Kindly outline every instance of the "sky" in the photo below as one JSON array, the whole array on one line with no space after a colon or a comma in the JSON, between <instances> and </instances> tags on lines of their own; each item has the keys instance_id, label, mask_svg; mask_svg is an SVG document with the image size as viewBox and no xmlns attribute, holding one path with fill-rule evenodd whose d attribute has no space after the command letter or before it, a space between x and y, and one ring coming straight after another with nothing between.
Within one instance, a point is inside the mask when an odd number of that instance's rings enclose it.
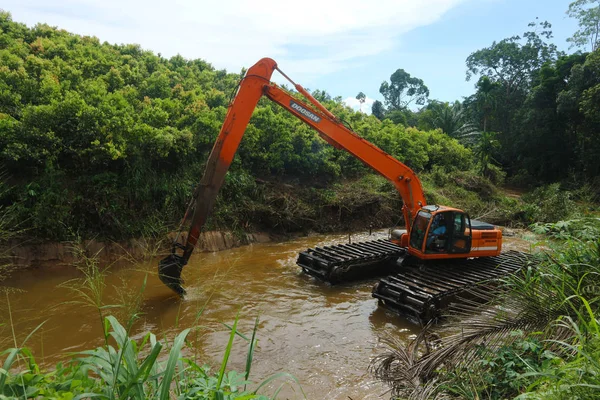
<instances>
[{"instance_id":1,"label":"sky","mask_svg":"<svg viewBox=\"0 0 600 400\"><path fill-rule=\"evenodd\" d=\"M560 50L568 51L566 39L577 30L577 22L564 14L571 0L307 0L300 1L268 0L257 2L246 0L169 0L3 0L1 8L11 13L13 20L31 26L41 22L78 34L94 36L111 43L136 43L165 57L179 54L188 59L201 58L217 68L237 72L252 65L262 57L270 57L276 60L280 69L305 88L325 90L333 96L340 96L350 105L358 109L357 94L362 91L368 96L362 109L367 112L374 100L383 100L379 90L380 84L399 68L424 81L430 91L430 99L445 101L460 100L474 92L474 81L467 82L465 61L469 54L504 38L521 34L528 29L527 24L537 18L551 22L554 35L554 42ZM276 82L284 82L282 78L273 77Z\"/></svg>"}]
</instances>

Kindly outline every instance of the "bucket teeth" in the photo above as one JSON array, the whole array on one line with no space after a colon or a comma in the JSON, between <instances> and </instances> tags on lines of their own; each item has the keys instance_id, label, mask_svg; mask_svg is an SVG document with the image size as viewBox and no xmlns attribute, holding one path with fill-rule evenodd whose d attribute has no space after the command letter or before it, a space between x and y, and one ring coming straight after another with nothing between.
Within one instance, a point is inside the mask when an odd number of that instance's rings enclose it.
<instances>
[{"instance_id":1,"label":"bucket teeth","mask_svg":"<svg viewBox=\"0 0 600 400\"><path fill-rule=\"evenodd\" d=\"M171 254L159 262L158 273L159 279L179 296L183 298L186 294L186 290L182 287L183 281L181 277L181 273L184 266L182 259L182 257L175 254Z\"/></svg>"}]
</instances>

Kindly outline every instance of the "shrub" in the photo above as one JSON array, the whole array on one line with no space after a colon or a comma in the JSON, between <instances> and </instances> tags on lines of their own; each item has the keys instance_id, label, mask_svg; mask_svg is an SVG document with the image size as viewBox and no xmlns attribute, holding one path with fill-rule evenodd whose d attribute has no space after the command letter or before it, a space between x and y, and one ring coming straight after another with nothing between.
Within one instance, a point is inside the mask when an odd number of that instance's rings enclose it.
<instances>
[{"instance_id":1,"label":"shrub","mask_svg":"<svg viewBox=\"0 0 600 400\"><path fill-rule=\"evenodd\" d=\"M523 201L526 203L524 209L524 218L527 223L542 222L554 222L568 219L575 209L575 205L571 198L571 193L567 191L562 190L559 183L549 185L540 187L522 196Z\"/></svg>"}]
</instances>

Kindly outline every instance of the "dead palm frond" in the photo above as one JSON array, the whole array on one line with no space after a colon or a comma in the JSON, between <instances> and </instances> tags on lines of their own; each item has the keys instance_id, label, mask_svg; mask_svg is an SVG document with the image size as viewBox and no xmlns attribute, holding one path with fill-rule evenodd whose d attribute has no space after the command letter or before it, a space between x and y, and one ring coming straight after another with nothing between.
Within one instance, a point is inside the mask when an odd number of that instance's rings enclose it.
<instances>
[{"instance_id":1,"label":"dead palm frond","mask_svg":"<svg viewBox=\"0 0 600 400\"><path fill-rule=\"evenodd\" d=\"M424 355L418 361L415 372L423 379L434 376L437 370L442 367L449 369L468 367L471 363L480 358L484 352L494 351L503 346L509 345L519 337L512 334L517 331L531 332L538 331L546 331L551 323L567 311L567 307L561 303L554 292L540 288L528 298L521 296L507 296L508 292L505 288L496 288L489 286L472 289L469 293L469 298L461 299L449 309L450 320L443 331L452 333L443 337L437 350Z\"/></svg>"},{"instance_id":2,"label":"dead palm frond","mask_svg":"<svg viewBox=\"0 0 600 400\"><path fill-rule=\"evenodd\" d=\"M393 396L411 400L424 399L432 399L441 400L446 397L438 391L439 383L436 377L425 381L419 374L417 366L424 353L428 353L437 340L437 338L432 339L430 330L425 328L407 345L396 338L388 335L382 341L386 348L385 352L374 358L371 362L369 369L379 380L389 385Z\"/></svg>"}]
</instances>

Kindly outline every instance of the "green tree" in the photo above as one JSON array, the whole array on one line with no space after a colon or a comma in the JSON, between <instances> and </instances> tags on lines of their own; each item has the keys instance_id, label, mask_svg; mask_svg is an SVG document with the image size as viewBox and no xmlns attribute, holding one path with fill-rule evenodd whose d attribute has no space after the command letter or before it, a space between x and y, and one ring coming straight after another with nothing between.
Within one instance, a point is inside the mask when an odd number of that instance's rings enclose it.
<instances>
[{"instance_id":1,"label":"green tree","mask_svg":"<svg viewBox=\"0 0 600 400\"><path fill-rule=\"evenodd\" d=\"M570 70L566 80L568 83L558 95L557 102L557 110L560 115L567 119L567 125L566 129L575 147L575 158L571 165L588 178L600 177L600 160L598 156L600 152L600 119L599 115L600 111L600 66L600 48L585 57L585 62L574 64Z\"/></svg>"},{"instance_id":2,"label":"green tree","mask_svg":"<svg viewBox=\"0 0 600 400\"><path fill-rule=\"evenodd\" d=\"M480 82L486 86L481 88L490 95L483 98L483 93L478 97L470 99L470 109L475 111L484 122L486 131L493 131L498 132L497 138L501 145L498 160L503 165L510 168L514 166L516 160L520 159L521 147L519 133L525 101L537 72L544 64L553 62L559 54L554 44L548 42L552 35L551 26L547 21L538 23L530 23L529 27L534 29L525 33L521 36L514 36L494 43L489 47L475 51L467 59L467 81L475 76L488 77L489 82L485 79ZM486 105L480 102L485 101Z\"/></svg>"},{"instance_id":3,"label":"green tree","mask_svg":"<svg viewBox=\"0 0 600 400\"><path fill-rule=\"evenodd\" d=\"M381 121L385 118L385 113L386 111L384 106L382 102L378 100L375 100L372 106L372 113L375 117Z\"/></svg>"},{"instance_id":4,"label":"green tree","mask_svg":"<svg viewBox=\"0 0 600 400\"><path fill-rule=\"evenodd\" d=\"M451 137L463 141L472 141L478 133L478 129L472 122L466 111L460 102L456 101L454 104L450 105L446 102L434 102L432 108L432 122L434 127L440 129L446 134Z\"/></svg>"},{"instance_id":5,"label":"green tree","mask_svg":"<svg viewBox=\"0 0 600 400\"><path fill-rule=\"evenodd\" d=\"M365 102L366 100L366 96L362 91L357 94L356 98L359 102L360 106L359 110L362 112L362 106Z\"/></svg>"},{"instance_id":6,"label":"green tree","mask_svg":"<svg viewBox=\"0 0 600 400\"><path fill-rule=\"evenodd\" d=\"M504 89L507 97L526 86L531 80L533 73L539 69L544 63L555 60L558 53L555 45L544 41L552 38L551 24L545 21L540 23L530 23L529 26L542 28L541 32L531 31L525 32L522 38L518 35L495 42L489 47L471 53L466 60L467 68L466 81L477 75L486 76L493 82L499 82ZM521 39L525 39L524 44Z\"/></svg>"},{"instance_id":7,"label":"green tree","mask_svg":"<svg viewBox=\"0 0 600 400\"><path fill-rule=\"evenodd\" d=\"M385 81L381 84L379 92L383 95L388 110L402 110L407 108L412 103L424 105L429 95L429 90L422 80L412 76L403 69L397 69L390 77L390 82Z\"/></svg>"},{"instance_id":8,"label":"green tree","mask_svg":"<svg viewBox=\"0 0 600 400\"><path fill-rule=\"evenodd\" d=\"M204 60L188 60L180 56L165 59L136 45L116 45L100 42L97 38L80 36L42 24L31 28L12 21L9 13L0 12L0 163L16 184L5 193L0 191L0 206L14 205L15 216L34 237L65 241L70 234L118 239L146 234L148 226L165 225L179 220L224 121L230 97L239 84L240 74L216 69ZM236 156L212 221L213 227L235 227L250 221L260 225L269 209L263 192L250 176L275 175L299 182L317 177L325 184L342 177L359 177L369 171L356 157L336 149L291 114L263 98L258 104ZM417 169L430 169L435 163L447 168L468 168L472 153L439 131L421 131L393 123L397 116L406 124L413 124L414 114L409 109L399 110L388 119L382 102L375 102L372 117L345 106L340 98L316 89L312 94L342 120L352 125L358 134Z\"/></svg>"},{"instance_id":9,"label":"green tree","mask_svg":"<svg viewBox=\"0 0 600 400\"><path fill-rule=\"evenodd\" d=\"M571 43L571 47L580 47L584 48L590 45L592 53L596 50L600 44L600 0L577 0L569 4L567 14L569 17L578 19L580 29L574 33L572 37L566 40Z\"/></svg>"},{"instance_id":10,"label":"green tree","mask_svg":"<svg viewBox=\"0 0 600 400\"><path fill-rule=\"evenodd\" d=\"M474 155L480 169L480 171L484 176L488 176L489 170L490 172L490 167L495 161L494 155L500 147L500 143L496 139L496 133L492 132L484 132L480 135L478 143L475 148Z\"/></svg>"},{"instance_id":11,"label":"green tree","mask_svg":"<svg viewBox=\"0 0 600 400\"><path fill-rule=\"evenodd\" d=\"M494 82L487 76L482 76L477 84L477 91L475 97L477 103L483 115L483 132L487 131L488 121L497 104L497 90L500 86L499 82Z\"/></svg>"}]
</instances>

